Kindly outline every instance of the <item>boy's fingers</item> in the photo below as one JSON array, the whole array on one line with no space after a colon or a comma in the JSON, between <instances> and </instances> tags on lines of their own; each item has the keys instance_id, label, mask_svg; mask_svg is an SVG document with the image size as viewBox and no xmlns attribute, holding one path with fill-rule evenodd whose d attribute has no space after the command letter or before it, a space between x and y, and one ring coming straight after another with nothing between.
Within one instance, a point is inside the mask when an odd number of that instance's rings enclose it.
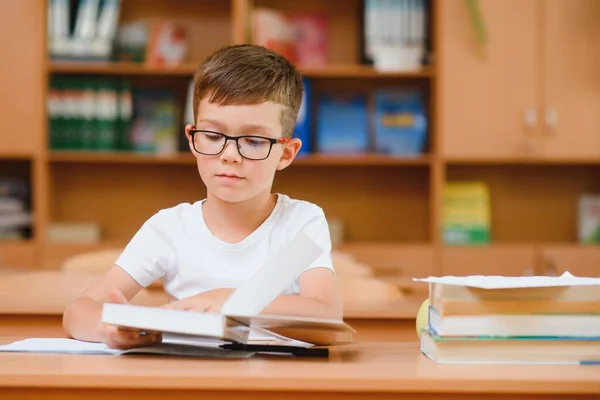
<instances>
[{"instance_id":1,"label":"boy's fingers","mask_svg":"<svg viewBox=\"0 0 600 400\"><path fill-rule=\"evenodd\" d=\"M127 349L131 348L148 346L162 342L162 336L157 334L145 335L127 335L133 332L122 332L122 334L116 336L111 338L110 343L108 343L109 347L121 349Z\"/></svg>"},{"instance_id":2,"label":"boy's fingers","mask_svg":"<svg viewBox=\"0 0 600 400\"><path fill-rule=\"evenodd\" d=\"M115 289L110 292L110 298L111 302L121 304L127 304L129 303L121 291Z\"/></svg>"},{"instance_id":3,"label":"boy's fingers","mask_svg":"<svg viewBox=\"0 0 600 400\"><path fill-rule=\"evenodd\" d=\"M202 312L207 312L212 306L208 303L199 303L197 300L195 301L185 299L180 301L172 302L161 307L163 308L177 310L193 311Z\"/></svg>"}]
</instances>

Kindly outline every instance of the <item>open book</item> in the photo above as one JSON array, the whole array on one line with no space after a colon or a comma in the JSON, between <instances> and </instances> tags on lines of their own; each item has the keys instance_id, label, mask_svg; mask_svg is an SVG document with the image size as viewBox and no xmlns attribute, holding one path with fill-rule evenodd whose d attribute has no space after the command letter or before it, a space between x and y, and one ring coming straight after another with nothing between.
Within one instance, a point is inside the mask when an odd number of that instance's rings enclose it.
<instances>
[{"instance_id":1,"label":"open book","mask_svg":"<svg viewBox=\"0 0 600 400\"><path fill-rule=\"evenodd\" d=\"M158 332L169 334L185 335L192 338L215 339L236 344L248 344L250 328L259 328L280 333L288 337L321 345L330 345L352 341L355 330L342 320L336 320L290 316L258 315L265 308L293 282L323 251L320 247L302 232L295 240L286 245L245 283L232 294L222 308L221 313L205 313L159 308L107 303L103 305L102 321L119 327L146 332Z\"/></svg>"},{"instance_id":2,"label":"open book","mask_svg":"<svg viewBox=\"0 0 600 400\"><path fill-rule=\"evenodd\" d=\"M213 339L205 339L180 335L165 334L161 344L124 350L114 349L103 343L88 342L64 338L28 338L0 346L0 352L52 353L106 355L161 355L208 358L247 358L257 353L277 353L283 355L290 355L327 356L326 349L309 349L313 344L293 340L268 332L252 328L249 338L249 344L240 346L234 343ZM271 351L274 346L279 350L275 352Z\"/></svg>"}]
</instances>

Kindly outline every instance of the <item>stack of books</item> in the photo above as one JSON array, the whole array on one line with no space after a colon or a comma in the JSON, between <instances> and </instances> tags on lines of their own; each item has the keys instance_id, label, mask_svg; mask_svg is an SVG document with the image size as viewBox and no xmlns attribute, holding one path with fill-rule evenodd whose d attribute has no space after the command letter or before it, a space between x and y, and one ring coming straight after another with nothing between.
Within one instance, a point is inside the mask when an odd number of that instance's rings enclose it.
<instances>
[{"instance_id":1,"label":"stack of books","mask_svg":"<svg viewBox=\"0 0 600 400\"><path fill-rule=\"evenodd\" d=\"M429 313L428 326L421 330L421 352L438 364L600 364L600 278L575 277L568 272L558 277L534 276L526 277L471 276L463 277L433 277L415 280L429 282Z\"/></svg>"}]
</instances>

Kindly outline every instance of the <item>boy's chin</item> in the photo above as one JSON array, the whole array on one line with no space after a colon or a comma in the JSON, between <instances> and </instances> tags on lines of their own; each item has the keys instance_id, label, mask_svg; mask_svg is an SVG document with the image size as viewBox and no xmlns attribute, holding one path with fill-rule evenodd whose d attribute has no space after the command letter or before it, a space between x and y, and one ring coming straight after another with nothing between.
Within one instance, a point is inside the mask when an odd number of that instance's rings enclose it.
<instances>
[{"instance_id":1,"label":"boy's chin","mask_svg":"<svg viewBox=\"0 0 600 400\"><path fill-rule=\"evenodd\" d=\"M238 203L247 201L257 196L245 191L237 190L218 190L213 192L213 195L218 198L222 201L230 203Z\"/></svg>"}]
</instances>

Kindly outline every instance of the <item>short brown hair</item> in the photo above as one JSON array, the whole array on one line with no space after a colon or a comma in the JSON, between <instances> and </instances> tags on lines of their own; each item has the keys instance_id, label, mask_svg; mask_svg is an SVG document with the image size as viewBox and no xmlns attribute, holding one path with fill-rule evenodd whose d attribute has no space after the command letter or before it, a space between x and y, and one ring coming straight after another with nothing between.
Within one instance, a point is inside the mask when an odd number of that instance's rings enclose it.
<instances>
[{"instance_id":1,"label":"short brown hair","mask_svg":"<svg viewBox=\"0 0 600 400\"><path fill-rule=\"evenodd\" d=\"M194 77L194 92L193 103L194 121L196 121L199 104L206 96L210 96L209 101L224 105L257 104L270 101L284 105L281 117L283 130L282 137L291 137L295 126L303 94L302 78L292 63L282 56L262 46L248 44L227 46L208 57L198 68Z\"/></svg>"}]
</instances>

